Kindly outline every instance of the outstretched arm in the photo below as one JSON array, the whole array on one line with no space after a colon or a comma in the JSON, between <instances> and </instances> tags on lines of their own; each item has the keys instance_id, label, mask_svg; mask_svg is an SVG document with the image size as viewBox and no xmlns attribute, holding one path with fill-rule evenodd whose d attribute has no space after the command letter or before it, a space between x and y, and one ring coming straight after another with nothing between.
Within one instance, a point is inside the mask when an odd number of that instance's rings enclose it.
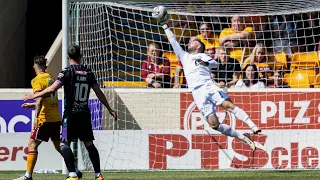
<instances>
[{"instance_id":1,"label":"outstretched arm","mask_svg":"<svg viewBox=\"0 0 320 180\"><path fill-rule=\"evenodd\" d=\"M117 120L117 115L111 108L104 94L101 90L99 86L97 85L95 85L91 88L93 89L95 93L98 98L108 110L110 114L114 117L115 120Z\"/></svg>"},{"instance_id":2,"label":"outstretched arm","mask_svg":"<svg viewBox=\"0 0 320 180\"><path fill-rule=\"evenodd\" d=\"M34 108L36 106L36 102L32 102L34 103L24 103L20 106L23 108L27 109Z\"/></svg>"},{"instance_id":3,"label":"outstretched arm","mask_svg":"<svg viewBox=\"0 0 320 180\"><path fill-rule=\"evenodd\" d=\"M53 93L59 89L61 86L62 88L62 86L61 82L57 81L55 81L52 85L40 92L36 94L31 94L25 95L25 98L24 96L23 100L27 100L34 99L41 97L45 97Z\"/></svg>"},{"instance_id":4,"label":"outstretched arm","mask_svg":"<svg viewBox=\"0 0 320 180\"><path fill-rule=\"evenodd\" d=\"M175 53L179 59L181 61L186 53L182 48L178 42L177 43L176 37L169 28L167 24L163 24L165 25L162 25L162 27L164 30L173 49Z\"/></svg>"}]
</instances>

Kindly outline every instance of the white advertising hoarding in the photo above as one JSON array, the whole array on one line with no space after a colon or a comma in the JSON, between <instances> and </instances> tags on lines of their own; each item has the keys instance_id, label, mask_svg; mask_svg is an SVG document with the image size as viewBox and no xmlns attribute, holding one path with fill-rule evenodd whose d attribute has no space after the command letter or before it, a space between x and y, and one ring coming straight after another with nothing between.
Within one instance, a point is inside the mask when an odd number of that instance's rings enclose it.
<instances>
[{"instance_id":1,"label":"white advertising hoarding","mask_svg":"<svg viewBox=\"0 0 320 180\"><path fill-rule=\"evenodd\" d=\"M28 148L28 144L30 133L26 133L20 132L22 133L0 133L0 170L26 170L26 163ZM60 154L56 151L52 143L50 141L47 143L43 142L38 149L38 159L34 170L41 169L50 169L61 170L61 166L62 158Z\"/></svg>"},{"instance_id":2,"label":"white advertising hoarding","mask_svg":"<svg viewBox=\"0 0 320 180\"><path fill-rule=\"evenodd\" d=\"M248 147L238 140L220 134L212 130L210 135L204 130L208 128L206 123L201 120L199 111L194 104L192 96L184 90L125 89L113 89L117 97L115 102L119 116L118 122L107 124L106 128L120 130L95 130L95 143L99 150L101 161L101 168L105 170L134 169L240 169L244 168L265 169L306 169L319 168L320 110L320 94L318 89L311 89L265 90L244 92L239 90L229 92L229 95L237 105L245 110L256 124L263 129L263 134L251 136L258 148L255 152L251 152ZM32 122L32 110L21 109L21 97L31 90L19 91L10 90L6 92L0 90L0 131L0 170L24 170L26 166L26 150ZM62 160L50 142L42 144L39 148L39 162L37 162L36 169L61 169ZM251 130L242 122L238 120L231 114L220 108L217 108L217 114L221 122L231 125L235 129L243 133L247 133ZM78 149L79 165L80 169L87 168L91 165L86 149L82 147ZM101 113L106 111L99 106L92 114L101 129L101 123L109 122Z\"/></svg>"}]
</instances>

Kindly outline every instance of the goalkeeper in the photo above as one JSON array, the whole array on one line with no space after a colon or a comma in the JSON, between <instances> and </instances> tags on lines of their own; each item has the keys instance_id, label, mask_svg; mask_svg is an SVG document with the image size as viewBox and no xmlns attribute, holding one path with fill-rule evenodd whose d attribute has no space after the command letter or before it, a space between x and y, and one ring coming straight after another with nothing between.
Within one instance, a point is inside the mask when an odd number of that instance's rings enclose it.
<instances>
[{"instance_id":1,"label":"goalkeeper","mask_svg":"<svg viewBox=\"0 0 320 180\"><path fill-rule=\"evenodd\" d=\"M219 105L223 107L248 125L252 129L255 134L262 131L255 125L247 114L241 109L233 104L228 95L215 85L211 78L211 69L217 67L218 63L209 56L204 54L205 46L201 41L197 40L191 42L187 52L183 50L177 41L175 35L172 33L167 24L168 20L168 15L164 7L160 6L154 8L152 15L162 26L175 53L181 62L184 68L183 68L187 81L189 91L191 91L195 102L201 113L202 119L206 119L210 126L212 128L228 136L235 137L249 145L252 150L255 150L255 145L250 139L234 130L228 125L220 123L216 115L215 106Z\"/></svg>"}]
</instances>

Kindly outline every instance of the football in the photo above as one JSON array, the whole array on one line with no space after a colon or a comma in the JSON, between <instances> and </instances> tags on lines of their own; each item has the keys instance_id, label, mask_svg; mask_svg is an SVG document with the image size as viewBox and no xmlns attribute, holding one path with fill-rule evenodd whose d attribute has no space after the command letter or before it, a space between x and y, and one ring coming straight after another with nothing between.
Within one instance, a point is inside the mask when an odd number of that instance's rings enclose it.
<instances>
[{"instance_id":1,"label":"football","mask_svg":"<svg viewBox=\"0 0 320 180\"><path fill-rule=\"evenodd\" d=\"M162 6L158 6L154 8L152 13L152 17L156 19L159 22L164 22L168 21L168 15L166 7Z\"/></svg>"}]
</instances>

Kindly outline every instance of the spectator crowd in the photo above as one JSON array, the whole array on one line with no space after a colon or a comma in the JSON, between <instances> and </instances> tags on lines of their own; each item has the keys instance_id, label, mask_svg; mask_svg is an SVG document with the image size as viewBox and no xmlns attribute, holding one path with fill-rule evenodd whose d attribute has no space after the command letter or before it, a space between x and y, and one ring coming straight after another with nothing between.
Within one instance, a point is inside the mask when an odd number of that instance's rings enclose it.
<instances>
[{"instance_id":1,"label":"spectator crowd","mask_svg":"<svg viewBox=\"0 0 320 180\"><path fill-rule=\"evenodd\" d=\"M234 16L230 18L230 27L221 27L223 22L218 23L214 20L204 21L197 23L196 18L187 25L192 26L193 22L198 28L198 35L188 37L182 44L186 44L186 51L189 43L198 38L205 45L206 53L216 60L219 64L217 68L212 70L211 78L219 88L248 88L252 89L273 88L290 88L290 85L295 85L297 77L296 73L306 75L307 81L298 80L298 83L307 83L306 87L313 87L317 82L319 74L320 40L320 16L319 12L304 13L291 15L282 15L270 17L246 17ZM168 52L163 50L158 43L153 43L148 46L148 59L142 63L141 74L148 87L155 88L186 88L187 86L183 73L183 67L172 52ZM180 23L172 23L174 29Z\"/></svg>"}]
</instances>

